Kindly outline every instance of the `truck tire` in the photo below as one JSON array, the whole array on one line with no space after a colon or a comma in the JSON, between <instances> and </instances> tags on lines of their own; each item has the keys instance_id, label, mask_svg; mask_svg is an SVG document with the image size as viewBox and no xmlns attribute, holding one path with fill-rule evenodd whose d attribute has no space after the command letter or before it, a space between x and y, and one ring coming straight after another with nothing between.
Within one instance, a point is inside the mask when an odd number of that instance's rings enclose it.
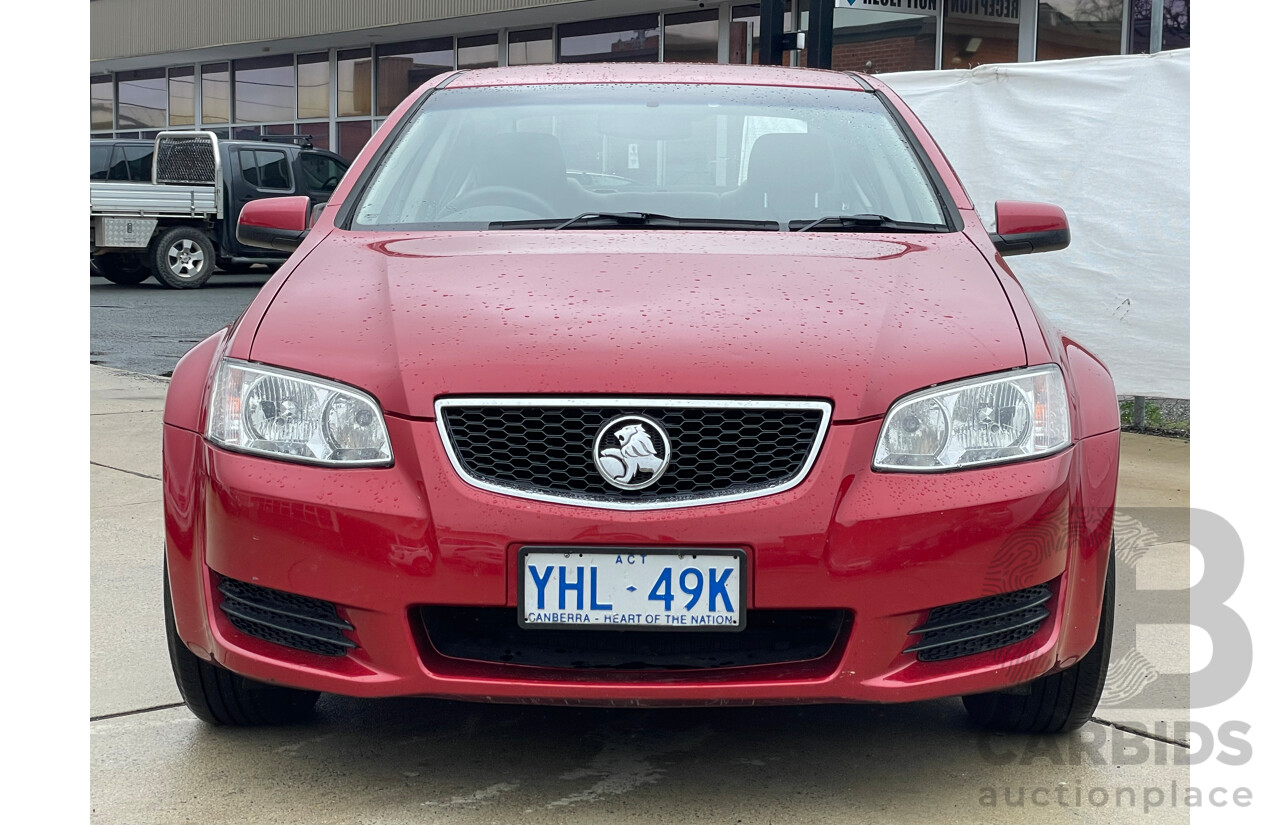
<instances>
[{"instance_id":1,"label":"truck tire","mask_svg":"<svg viewBox=\"0 0 1280 825\"><path fill-rule=\"evenodd\" d=\"M122 285L136 285L146 280L152 274L146 264L144 257L139 254L117 253L107 253L91 260L98 274L115 284Z\"/></svg>"},{"instance_id":2,"label":"truck tire","mask_svg":"<svg viewBox=\"0 0 1280 825\"><path fill-rule=\"evenodd\" d=\"M192 227L178 226L170 229L162 234L150 249L150 267L156 279L169 288L178 289L200 288L214 273L215 250L212 242L205 233Z\"/></svg>"}]
</instances>

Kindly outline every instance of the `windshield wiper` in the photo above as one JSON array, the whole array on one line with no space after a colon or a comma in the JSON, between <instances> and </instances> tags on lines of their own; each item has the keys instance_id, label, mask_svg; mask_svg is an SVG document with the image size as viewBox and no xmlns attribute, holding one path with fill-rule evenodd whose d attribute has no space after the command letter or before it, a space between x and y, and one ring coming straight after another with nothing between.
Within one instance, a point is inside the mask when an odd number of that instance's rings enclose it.
<instances>
[{"instance_id":1,"label":"windshield wiper","mask_svg":"<svg viewBox=\"0 0 1280 825\"><path fill-rule=\"evenodd\" d=\"M636 225L653 225L657 222L678 223L680 219L657 213L627 211L629 212L585 212L562 222L553 229L559 230L577 226L584 228L588 228L593 225L615 226Z\"/></svg>"},{"instance_id":2,"label":"windshield wiper","mask_svg":"<svg viewBox=\"0 0 1280 825\"><path fill-rule=\"evenodd\" d=\"M789 223L790 230L794 232L817 231L870 231L885 230L889 231L931 233L948 231L945 225L927 223L900 221L879 214L858 214L856 215L839 215L829 216L810 221L796 220Z\"/></svg>"},{"instance_id":3,"label":"windshield wiper","mask_svg":"<svg viewBox=\"0 0 1280 825\"><path fill-rule=\"evenodd\" d=\"M567 219L561 218L502 221L489 222L488 229L584 229L630 227L663 228L714 230L754 230L777 231L781 228L777 221L709 218L685 218L649 212L586 212Z\"/></svg>"}]
</instances>

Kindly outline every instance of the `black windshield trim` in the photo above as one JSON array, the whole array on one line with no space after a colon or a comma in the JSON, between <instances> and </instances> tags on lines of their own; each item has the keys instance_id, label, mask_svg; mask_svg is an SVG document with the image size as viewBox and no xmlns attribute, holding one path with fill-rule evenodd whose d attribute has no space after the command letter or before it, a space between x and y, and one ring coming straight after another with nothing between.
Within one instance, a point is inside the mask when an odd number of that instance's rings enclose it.
<instances>
[{"instance_id":1,"label":"black windshield trim","mask_svg":"<svg viewBox=\"0 0 1280 825\"><path fill-rule=\"evenodd\" d=\"M936 166L931 160L924 146L901 112L888 96L879 89L873 89L873 95L886 109L913 151L920 166L934 190L935 195L942 207L942 212L949 232L961 231L964 224L957 204Z\"/></svg>"}]
</instances>

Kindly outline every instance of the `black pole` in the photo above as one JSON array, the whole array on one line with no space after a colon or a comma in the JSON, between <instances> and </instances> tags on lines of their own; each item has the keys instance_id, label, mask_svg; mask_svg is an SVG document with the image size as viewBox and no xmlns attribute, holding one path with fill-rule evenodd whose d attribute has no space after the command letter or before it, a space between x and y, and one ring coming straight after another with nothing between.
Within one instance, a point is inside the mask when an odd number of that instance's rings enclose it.
<instances>
[{"instance_id":1,"label":"black pole","mask_svg":"<svg viewBox=\"0 0 1280 825\"><path fill-rule=\"evenodd\" d=\"M779 65L783 64L784 0L760 0L760 15L761 25L759 49L759 64L764 65Z\"/></svg>"},{"instance_id":2,"label":"black pole","mask_svg":"<svg viewBox=\"0 0 1280 825\"><path fill-rule=\"evenodd\" d=\"M809 7L809 18L807 40L807 64L809 68L831 69L832 63L834 0L811 0Z\"/></svg>"}]
</instances>

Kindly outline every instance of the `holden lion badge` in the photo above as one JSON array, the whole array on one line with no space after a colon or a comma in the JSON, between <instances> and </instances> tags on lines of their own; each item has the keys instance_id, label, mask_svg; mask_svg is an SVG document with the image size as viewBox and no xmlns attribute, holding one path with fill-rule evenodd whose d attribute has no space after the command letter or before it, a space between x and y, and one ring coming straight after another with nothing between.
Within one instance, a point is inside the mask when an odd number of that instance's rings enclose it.
<instances>
[{"instance_id":1,"label":"holden lion badge","mask_svg":"<svg viewBox=\"0 0 1280 825\"><path fill-rule=\"evenodd\" d=\"M596 436L593 449L593 457L598 471L609 484L624 490L639 490L649 487L659 479L668 467L671 455L670 441L664 427L654 419L641 415L624 415L613 419L602 426Z\"/></svg>"}]
</instances>

